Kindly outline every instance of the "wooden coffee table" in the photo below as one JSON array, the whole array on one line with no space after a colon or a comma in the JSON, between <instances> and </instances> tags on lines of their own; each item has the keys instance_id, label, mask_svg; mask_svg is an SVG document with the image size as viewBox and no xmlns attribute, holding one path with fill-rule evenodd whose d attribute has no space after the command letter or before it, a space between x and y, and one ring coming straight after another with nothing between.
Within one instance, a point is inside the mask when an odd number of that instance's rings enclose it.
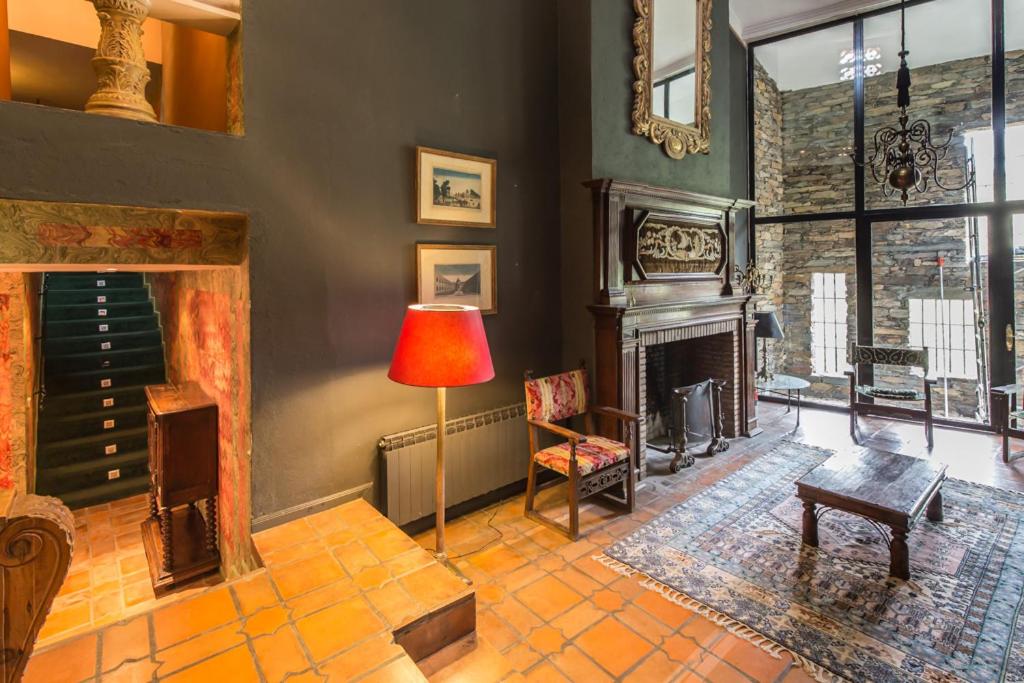
<instances>
[{"instance_id":1,"label":"wooden coffee table","mask_svg":"<svg viewBox=\"0 0 1024 683\"><path fill-rule=\"evenodd\" d=\"M907 536L923 513L934 523L943 519L941 486L946 477L946 466L922 459L865 448L859 453L832 457L796 481L797 493L803 504L803 543L818 547L818 518L829 509L840 510L863 517L873 524L882 534L890 548L890 576L910 580ZM889 526L892 535L886 534L881 525Z\"/></svg>"}]
</instances>

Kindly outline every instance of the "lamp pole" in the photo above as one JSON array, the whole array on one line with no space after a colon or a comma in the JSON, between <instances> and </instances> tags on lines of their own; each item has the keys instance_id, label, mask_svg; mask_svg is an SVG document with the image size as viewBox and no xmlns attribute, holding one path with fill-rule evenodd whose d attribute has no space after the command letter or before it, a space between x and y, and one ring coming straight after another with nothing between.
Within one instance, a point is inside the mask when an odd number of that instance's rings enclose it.
<instances>
[{"instance_id":1,"label":"lamp pole","mask_svg":"<svg viewBox=\"0 0 1024 683\"><path fill-rule=\"evenodd\" d=\"M445 537L445 469L444 454L446 431L446 387L437 387L437 437L435 497L436 507L436 523L435 530L436 536L435 549L436 557L443 562L446 558Z\"/></svg>"}]
</instances>

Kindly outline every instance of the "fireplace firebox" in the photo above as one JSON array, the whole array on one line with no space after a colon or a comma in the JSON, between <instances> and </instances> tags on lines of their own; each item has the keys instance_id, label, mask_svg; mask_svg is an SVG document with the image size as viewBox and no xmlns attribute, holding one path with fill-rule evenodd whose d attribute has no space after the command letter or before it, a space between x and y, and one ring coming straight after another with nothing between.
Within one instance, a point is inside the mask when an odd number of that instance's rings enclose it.
<instances>
[{"instance_id":1,"label":"fireplace firebox","mask_svg":"<svg viewBox=\"0 0 1024 683\"><path fill-rule=\"evenodd\" d=\"M592 192L595 248L595 303L589 307L595 319L597 400L641 415L639 476L646 476L646 451L649 440L666 436L671 419L671 390L710 379L720 381L722 432L725 437L751 436L758 432L754 393L754 296L733 291L734 237L738 226L745 226L752 201L719 198L671 189L601 178L587 183ZM603 423L602 430L613 437L615 425Z\"/></svg>"}]
</instances>

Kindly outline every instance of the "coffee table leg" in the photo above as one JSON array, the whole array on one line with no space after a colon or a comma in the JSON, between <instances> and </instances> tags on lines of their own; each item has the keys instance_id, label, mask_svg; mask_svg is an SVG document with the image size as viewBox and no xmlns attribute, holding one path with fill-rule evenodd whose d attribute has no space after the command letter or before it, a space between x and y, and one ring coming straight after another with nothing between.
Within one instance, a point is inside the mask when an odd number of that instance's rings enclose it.
<instances>
[{"instance_id":1,"label":"coffee table leg","mask_svg":"<svg viewBox=\"0 0 1024 683\"><path fill-rule=\"evenodd\" d=\"M939 522L943 521L943 504L941 490L940 488L935 493L928 506L926 512L926 516L929 521L935 522Z\"/></svg>"},{"instance_id":2,"label":"coffee table leg","mask_svg":"<svg viewBox=\"0 0 1024 683\"><path fill-rule=\"evenodd\" d=\"M817 516L815 512L815 504L812 500L801 499L804 507L802 529L802 542L813 547L818 547L819 543L818 536L818 523Z\"/></svg>"},{"instance_id":3,"label":"coffee table leg","mask_svg":"<svg viewBox=\"0 0 1024 683\"><path fill-rule=\"evenodd\" d=\"M910 580L909 555L908 547L906 541L908 531L892 527L892 539L890 549L891 554L890 571L890 575L904 580Z\"/></svg>"}]
</instances>

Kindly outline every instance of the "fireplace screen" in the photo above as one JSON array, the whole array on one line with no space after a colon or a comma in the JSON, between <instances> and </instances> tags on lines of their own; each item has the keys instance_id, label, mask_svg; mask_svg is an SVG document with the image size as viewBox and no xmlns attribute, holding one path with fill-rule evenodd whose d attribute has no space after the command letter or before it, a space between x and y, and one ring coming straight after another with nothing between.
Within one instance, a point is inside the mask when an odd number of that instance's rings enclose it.
<instances>
[{"instance_id":1,"label":"fireplace screen","mask_svg":"<svg viewBox=\"0 0 1024 683\"><path fill-rule=\"evenodd\" d=\"M725 382L709 379L699 383L673 389L671 399L670 423L667 428L667 439L649 443L652 448L675 454L670 466L672 473L695 464L692 450L697 450L705 444L703 455L710 456L728 449L729 445L723 435L721 395Z\"/></svg>"}]
</instances>

